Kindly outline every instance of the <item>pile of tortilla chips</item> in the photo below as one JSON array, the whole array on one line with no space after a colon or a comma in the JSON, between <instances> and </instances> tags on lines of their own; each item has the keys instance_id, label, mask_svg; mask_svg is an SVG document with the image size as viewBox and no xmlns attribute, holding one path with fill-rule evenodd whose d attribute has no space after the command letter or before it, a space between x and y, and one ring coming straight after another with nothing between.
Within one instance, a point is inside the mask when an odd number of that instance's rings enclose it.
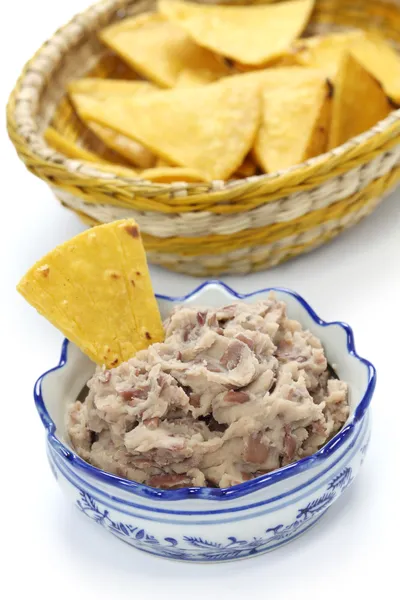
<instances>
[{"instance_id":1,"label":"pile of tortilla chips","mask_svg":"<svg viewBox=\"0 0 400 600\"><path fill-rule=\"evenodd\" d=\"M231 6L206 5L178 0L158 0L158 12L142 14L115 23L99 32L100 40L123 60L137 75L137 79L121 80L87 78L71 82L68 89L69 97L78 116L92 134L121 159L122 173L154 182L230 180L285 169L340 145L373 126L386 117L400 101L400 58L390 44L374 31L348 30L321 36L306 37L305 32L313 11L315 0L284 0L255 5ZM50 129L45 136L48 142L72 158L96 161L96 154L65 140L60 133ZM104 157L98 156L98 162L104 167ZM118 173L118 167L113 163L111 170Z\"/></svg>"}]
</instances>

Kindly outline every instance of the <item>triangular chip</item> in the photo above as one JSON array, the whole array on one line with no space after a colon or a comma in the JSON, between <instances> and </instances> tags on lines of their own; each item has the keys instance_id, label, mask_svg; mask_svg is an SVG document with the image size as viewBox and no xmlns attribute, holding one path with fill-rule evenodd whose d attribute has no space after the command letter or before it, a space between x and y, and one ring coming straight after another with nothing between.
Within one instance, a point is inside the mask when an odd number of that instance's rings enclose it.
<instances>
[{"instance_id":1,"label":"triangular chip","mask_svg":"<svg viewBox=\"0 0 400 600\"><path fill-rule=\"evenodd\" d=\"M229 74L229 70L222 60L209 51L196 44L183 30L167 20L160 14L150 13L127 19L103 29L100 33L100 39L120 56L139 73L143 76L163 87L174 87L180 74L185 71L195 72L197 80L207 84Z\"/></svg>"},{"instance_id":2,"label":"triangular chip","mask_svg":"<svg viewBox=\"0 0 400 600\"><path fill-rule=\"evenodd\" d=\"M295 84L301 84L305 81L327 80L324 72L317 69L313 69L302 66L280 66L254 70L236 74L224 80L243 86L255 86L273 88L282 87Z\"/></svg>"},{"instance_id":3,"label":"triangular chip","mask_svg":"<svg viewBox=\"0 0 400 600\"><path fill-rule=\"evenodd\" d=\"M179 75L177 79L174 87L193 87L197 86L199 87L204 85L209 82L205 82L202 71L188 70L183 70ZM231 73L227 74L227 76Z\"/></svg>"},{"instance_id":4,"label":"triangular chip","mask_svg":"<svg viewBox=\"0 0 400 600\"><path fill-rule=\"evenodd\" d=\"M158 157L156 161L155 167L170 167L174 166L169 162L159 157Z\"/></svg>"},{"instance_id":5,"label":"triangular chip","mask_svg":"<svg viewBox=\"0 0 400 600\"><path fill-rule=\"evenodd\" d=\"M329 142L329 147L334 148L344 143L353 137L359 135L375 125L389 114L391 107L380 83L351 55L347 54L343 58L336 80L335 90L332 109L332 119Z\"/></svg>"},{"instance_id":6,"label":"triangular chip","mask_svg":"<svg viewBox=\"0 0 400 600\"><path fill-rule=\"evenodd\" d=\"M143 179L160 183L185 182L199 182L204 181L204 177L198 172L193 169L185 167L165 166L161 166L141 171L141 178Z\"/></svg>"},{"instance_id":7,"label":"triangular chip","mask_svg":"<svg viewBox=\"0 0 400 600\"><path fill-rule=\"evenodd\" d=\"M84 148L73 142L53 128L49 126L44 133L44 138L48 144L58 152L72 159L82 160L88 162L92 162L96 163L96 168L107 171L120 176L132 178L137 178L137 174L135 170L106 161L100 156Z\"/></svg>"},{"instance_id":8,"label":"triangular chip","mask_svg":"<svg viewBox=\"0 0 400 600\"><path fill-rule=\"evenodd\" d=\"M268 68L273 68L295 66L299 66L299 62L296 57L292 50L284 55L276 59L269 61L265 64L253 65L249 65L234 61L232 67L237 73L246 73L258 70L262 70Z\"/></svg>"},{"instance_id":9,"label":"triangular chip","mask_svg":"<svg viewBox=\"0 0 400 600\"><path fill-rule=\"evenodd\" d=\"M76 94L88 94L96 97L100 99L104 99L110 96L115 96L129 97L141 93L148 93L159 89L151 83L141 80L120 80L112 79L92 78L88 77L70 81L67 87L69 93L72 97Z\"/></svg>"},{"instance_id":10,"label":"triangular chip","mask_svg":"<svg viewBox=\"0 0 400 600\"><path fill-rule=\"evenodd\" d=\"M156 158L153 153L146 148L141 144L109 128L90 120L85 119L82 113L81 108L82 102L84 105L86 95L92 96L98 100L111 99L115 96L120 97L132 97L133 95L145 93L152 89L157 89L150 85L144 88L132 86L131 93L124 93L129 89L125 86L121 88L121 94L118 93L114 94L112 90L117 91L117 86L113 85L108 88L108 85L100 88L85 84L90 80L80 80L69 86L71 100L78 114L92 132L108 147L117 152L137 167L146 169L154 166ZM87 93L73 92L71 94L71 89L78 89L87 90ZM117 81L111 83L121 83ZM82 86L81 82L86 82Z\"/></svg>"},{"instance_id":11,"label":"triangular chip","mask_svg":"<svg viewBox=\"0 0 400 600\"><path fill-rule=\"evenodd\" d=\"M115 98L99 101L87 95L80 107L83 118L98 122L140 142L157 155L176 165L192 168L208 180L228 178L239 166L252 146L259 123L260 111L259 85L258 80L244 85L239 77L229 77L222 81L198 88L182 88L127 98Z\"/></svg>"},{"instance_id":12,"label":"triangular chip","mask_svg":"<svg viewBox=\"0 0 400 600\"><path fill-rule=\"evenodd\" d=\"M181 27L199 44L221 55L235 60L243 64L257 65L265 63L282 55L290 45L301 33L307 24L314 5L314 0L293 0L260 6L213 6L197 4L178 0L160 0L158 6L162 14L175 24Z\"/></svg>"},{"instance_id":13,"label":"triangular chip","mask_svg":"<svg viewBox=\"0 0 400 600\"><path fill-rule=\"evenodd\" d=\"M44 132L44 138L47 143L58 152L72 159L78 159L90 162L101 163L106 163L106 161L100 156L74 143L52 127L48 127Z\"/></svg>"},{"instance_id":14,"label":"triangular chip","mask_svg":"<svg viewBox=\"0 0 400 600\"><path fill-rule=\"evenodd\" d=\"M69 97L65 96L58 105L52 117L51 123L51 127L66 140L66 145L78 146L82 149L87 151L102 161L119 165L129 166L129 162L125 160L123 156L106 146L86 125L79 117Z\"/></svg>"},{"instance_id":15,"label":"triangular chip","mask_svg":"<svg viewBox=\"0 0 400 600\"><path fill-rule=\"evenodd\" d=\"M330 79L334 80L338 70L340 62L346 52L359 40L365 38L365 33L355 29L354 31L335 33L301 39L295 42L287 57L292 56L299 64L323 70Z\"/></svg>"},{"instance_id":16,"label":"triangular chip","mask_svg":"<svg viewBox=\"0 0 400 600\"><path fill-rule=\"evenodd\" d=\"M353 55L363 67L381 83L386 93L395 103L400 105L400 55L379 34L371 32L361 39L352 47L351 51Z\"/></svg>"},{"instance_id":17,"label":"triangular chip","mask_svg":"<svg viewBox=\"0 0 400 600\"><path fill-rule=\"evenodd\" d=\"M159 311L153 292L145 255L138 227L133 218L102 225L86 231L59 246L36 263L21 280L17 289L29 303L33 306L97 364L113 367L132 357L140 350L148 347L151 343L163 341L164 333Z\"/></svg>"},{"instance_id":18,"label":"triangular chip","mask_svg":"<svg viewBox=\"0 0 400 600\"><path fill-rule=\"evenodd\" d=\"M112 129L91 121L87 121L86 124L103 142L108 147L116 151L127 159L136 167L143 169L154 167L156 159L155 155L141 144L132 139L117 132Z\"/></svg>"},{"instance_id":19,"label":"triangular chip","mask_svg":"<svg viewBox=\"0 0 400 600\"><path fill-rule=\"evenodd\" d=\"M283 85L271 86L265 85L262 92L263 103L262 110L262 122L254 146L254 151L257 161L266 172L272 172L290 167L325 151L327 146L329 117L330 88L326 80L320 76L309 75L306 69L302 81L294 81Z\"/></svg>"}]
</instances>

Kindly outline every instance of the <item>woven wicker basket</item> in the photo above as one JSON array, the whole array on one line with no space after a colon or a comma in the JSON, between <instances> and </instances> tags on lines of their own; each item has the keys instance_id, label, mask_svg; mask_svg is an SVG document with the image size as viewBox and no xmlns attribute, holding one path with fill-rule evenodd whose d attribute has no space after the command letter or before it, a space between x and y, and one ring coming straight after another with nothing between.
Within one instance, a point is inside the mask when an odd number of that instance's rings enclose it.
<instances>
[{"instance_id":1,"label":"woven wicker basket","mask_svg":"<svg viewBox=\"0 0 400 600\"><path fill-rule=\"evenodd\" d=\"M400 110L393 111L389 117L367 132L330 152L285 171L228 182L156 184L117 176L92 164L69 159L50 148L43 139L43 132L50 123L62 130L72 130L79 135L74 116L65 99L65 87L69 80L90 73L100 76L121 76L121 64L98 41L96 35L101 28L118 19L155 8L155 0L105 0L78 15L51 38L27 64L10 98L7 117L9 134L20 156L29 170L49 184L60 201L91 225L128 216L134 217L140 225L150 261L177 271L200 276L224 273L243 273L264 269L323 244L370 213L400 178ZM317 0L311 27L313 33L350 26L364 27L379 26L388 38L400 43L400 0Z\"/></svg>"}]
</instances>

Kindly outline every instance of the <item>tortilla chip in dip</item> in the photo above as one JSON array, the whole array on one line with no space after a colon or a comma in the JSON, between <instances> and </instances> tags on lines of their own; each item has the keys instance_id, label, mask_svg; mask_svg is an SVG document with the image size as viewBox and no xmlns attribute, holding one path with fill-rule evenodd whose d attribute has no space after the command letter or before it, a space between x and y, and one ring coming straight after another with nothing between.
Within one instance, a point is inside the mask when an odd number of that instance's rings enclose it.
<instances>
[{"instance_id":1,"label":"tortilla chip in dip","mask_svg":"<svg viewBox=\"0 0 400 600\"><path fill-rule=\"evenodd\" d=\"M266 63L281 56L295 39L300 35L308 23L314 4L314 0L291 0L265 5L247 6L213 6L177 0L159 0L158 7L161 13L168 18L171 22L185 30L198 44L218 54L235 60L243 64L256 65Z\"/></svg>"},{"instance_id":2,"label":"tortilla chip in dip","mask_svg":"<svg viewBox=\"0 0 400 600\"><path fill-rule=\"evenodd\" d=\"M305 70L302 80L295 80L282 86L264 85L262 92L262 122L255 141L254 152L257 161L266 172L272 172L290 167L299 163L326 150L330 117L330 87L325 78L320 75L310 74Z\"/></svg>"},{"instance_id":3,"label":"tortilla chip in dip","mask_svg":"<svg viewBox=\"0 0 400 600\"><path fill-rule=\"evenodd\" d=\"M158 306L153 292L145 255L138 226L132 218L103 225L87 230L56 248L36 263L21 280L17 288L24 298L97 364L114 367L134 356L138 351L164 339L164 333Z\"/></svg>"},{"instance_id":4,"label":"tortilla chip in dip","mask_svg":"<svg viewBox=\"0 0 400 600\"><path fill-rule=\"evenodd\" d=\"M165 19L163 15L155 13L147 13L139 16L127 19L103 29L99 34L102 41L119 55L140 74L162 87L174 87L181 73L185 71L194 72L197 79L205 83L211 82L229 74L229 70L222 60L217 57L211 52L195 43L183 29Z\"/></svg>"},{"instance_id":5,"label":"tortilla chip in dip","mask_svg":"<svg viewBox=\"0 0 400 600\"><path fill-rule=\"evenodd\" d=\"M343 58L336 80L335 89L332 106L332 118L329 141L329 148L334 148L344 143L353 137L359 135L375 125L389 114L392 108L380 83L350 54L346 54Z\"/></svg>"},{"instance_id":6,"label":"tortilla chip in dip","mask_svg":"<svg viewBox=\"0 0 400 600\"><path fill-rule=\"evenodd\" d=\"M87 95L79 106L82 118L94 121L134 139L160 157L174 165L191 168L207 180L228 178L241 164L252 146L259 123L260 111L259 82L256 80L244 86L238 77L228 77L219 82L200 87L181 88L166 90L129 98L111 98L100 101Z\"/></svg>"}]
</instances>

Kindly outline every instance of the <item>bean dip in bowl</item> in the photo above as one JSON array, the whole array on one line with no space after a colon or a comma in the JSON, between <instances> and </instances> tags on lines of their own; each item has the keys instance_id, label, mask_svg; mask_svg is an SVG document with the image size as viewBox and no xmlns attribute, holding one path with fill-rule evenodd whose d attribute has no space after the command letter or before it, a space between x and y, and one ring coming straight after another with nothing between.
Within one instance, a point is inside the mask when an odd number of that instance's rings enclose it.
<instances>
[{"instance_id":1,"label":"bean dip in bowl","mask_svg":"<svg viewBox=\"0 0 400 600\"><path fill-rule=\"evenodd\" d=\"M207 282L184 298L157 297L166 330L166 341L148 348L114 370L99 369L74 345L65 340L59 365L40 377L35 386L35 403L47 432L47 450L50 466L61 487L82 513L137 549L166 558L196 562L226 561L254 556L277 548L310 529L352 482L362 464L370 437L369 406L377 379L373 365L356 354L352 330L345 323L322 321L300 295L285 289L266 289L242 296L220 282Z\"/></svg>"}]
</instances>

